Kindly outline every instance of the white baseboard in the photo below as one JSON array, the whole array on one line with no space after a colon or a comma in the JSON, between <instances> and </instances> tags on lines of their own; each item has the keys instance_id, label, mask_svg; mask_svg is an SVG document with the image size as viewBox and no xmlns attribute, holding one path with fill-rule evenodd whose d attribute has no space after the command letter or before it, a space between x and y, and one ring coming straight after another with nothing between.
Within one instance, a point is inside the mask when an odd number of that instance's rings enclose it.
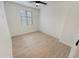
<instances>
[{"instance_id":1,"label":"white baseboard","mask_svg":"<svg viewBox=\"0 0 79 59\"><path fill-rule=\"evenodd\" d=\"M42 30L39 31L48 35L57 39L58 41L59 39L59 38L53 35L51 35L51 34L46 32Z\"/></svg>"},{"instance_id":2,"label":"white baseboard","mask_svg":"<svg viewBox=\"0 0 79 59\"><path fill-rule=\"evenodd\" d=\"M59 41L64 44L71 47L73 46L67 43L66 42L66 41L60 39Z\"/></svg>"},{"instance_id":3,"label":"white baseboard","mask_svg":"<svg viewBox=\"0 0 79 59\"><path fill-rule=\"evenodd\" d=\"M33 32L37 32L38 30L37 31L33 31L21 33L16 35L11 36L13 37L20 36L26 34L32 33Z\"/></svg>"}]
</instances>

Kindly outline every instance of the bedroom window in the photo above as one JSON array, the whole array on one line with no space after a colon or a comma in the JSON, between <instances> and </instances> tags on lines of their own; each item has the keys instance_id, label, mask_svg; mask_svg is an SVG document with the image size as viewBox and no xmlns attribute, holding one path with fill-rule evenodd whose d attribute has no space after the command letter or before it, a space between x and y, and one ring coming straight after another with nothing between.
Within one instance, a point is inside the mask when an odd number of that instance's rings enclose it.
<instances>
[{"instance_id":1,"label":"bedroom window","mask_svg":"<svg viewBox=\"0 0 79 59\"><path fill-rule=\"evenodd\" d=\"M21 11L21 21L23 26L30 25L32 24L32 12L30 11L24 10L26 11Z\"/></svg>"}]
</instances>

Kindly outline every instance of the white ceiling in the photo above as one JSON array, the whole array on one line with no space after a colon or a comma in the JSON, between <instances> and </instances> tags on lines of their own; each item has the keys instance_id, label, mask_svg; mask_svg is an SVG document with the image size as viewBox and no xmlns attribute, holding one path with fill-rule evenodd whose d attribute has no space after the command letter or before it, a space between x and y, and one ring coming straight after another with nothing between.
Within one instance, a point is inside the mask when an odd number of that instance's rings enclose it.
<instances>
[{"instance_id":1,"label":"white ceiling","mask_svg":"<svg viewBox=\"0 0 79 59\"><path fill-rule=\"evenodd\" d=\"M38 9L40 9L41 4L39 7L36 7L34 2L28 1L12 1L15 3L19 4L30 7Z\"/></svg>"}]
</instances>

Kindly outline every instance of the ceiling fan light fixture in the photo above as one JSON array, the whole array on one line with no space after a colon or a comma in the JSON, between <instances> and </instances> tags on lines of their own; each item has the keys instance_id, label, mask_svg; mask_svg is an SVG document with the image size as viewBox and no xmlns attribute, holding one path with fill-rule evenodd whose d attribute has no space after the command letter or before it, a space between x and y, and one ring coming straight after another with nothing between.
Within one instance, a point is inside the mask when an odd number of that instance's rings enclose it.
<instances>
[{"instance_id":1,"label":"ceiling fan light fixture","mask_svg":"<svg viewBox=\"0 0 79 59\"><path fill-rule=\"evenodd\" d=\"M38 3L36 3L36 7L39 7L40 4Z\"/></svg>"},{"instance_id":2,"label":"ceiling fan light fixture","mask_svg":"<svg viewBox=\"0 0 79 59\"><path fill-rule=\"evenodd\" d=\"M40 1L31 1L34 2L36 7L39 7L40 4L47 5L47 3Z\"/></svg>"}]
</instances>

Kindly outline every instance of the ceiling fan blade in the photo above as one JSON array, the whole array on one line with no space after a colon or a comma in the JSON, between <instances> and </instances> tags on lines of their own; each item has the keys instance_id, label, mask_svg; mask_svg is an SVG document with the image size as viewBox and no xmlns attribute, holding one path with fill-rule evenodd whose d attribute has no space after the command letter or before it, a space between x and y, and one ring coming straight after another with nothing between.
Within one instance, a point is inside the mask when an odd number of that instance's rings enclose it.
<instances>
[{"instance_id":1,"label":"ceiling fan blade","mask_svg":"<svg viewBox=\"0 0 79 59\"><path fill-rule=\"evenodd\" d=\"M47 5L47 3L40 1L31 1L33 2L42 4Z\"/></svg>"},{"instance_id":2,"label":"ceiling fan blade","mask_svg":"<svg viewBox=\"0 0 79 59\"><path fill-rule=\"evenodd\" d=\"M47 5L47 3L40 1L39 2L39 3Z\"/></svg>"}]
</instances>

